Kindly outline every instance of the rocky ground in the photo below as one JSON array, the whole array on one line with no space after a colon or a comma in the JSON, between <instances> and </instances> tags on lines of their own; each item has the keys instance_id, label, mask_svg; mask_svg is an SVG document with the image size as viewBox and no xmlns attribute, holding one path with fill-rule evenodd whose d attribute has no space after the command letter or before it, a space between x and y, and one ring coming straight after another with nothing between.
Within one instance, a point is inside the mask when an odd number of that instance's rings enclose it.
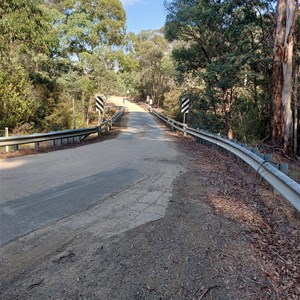
<instances>
[{"instance_id":1,"label":"rocky ground","mask_svg":"<svg viewBox=\"0 0 300 300\"><path fill-rule=\"evenodd\" d=\"M179 150L178 159L186 169L174 182L172 195L169 206L163 218L107 238L97 238L83 231L70 238L58 232L45 231L45 235L23 243L11 242L0 248L0 299L186 299L300 299L300 223L299 218L293 208L261 181L243 164L231 158L227 154L195 143L193 139L180 137L172 134ZM34 257L34 247L46 240L61 240L60 246L38 257ZM126 114L119 126L126 126ZM19 265L14 261L23 261Z\"/></svg>"}]
</instances>

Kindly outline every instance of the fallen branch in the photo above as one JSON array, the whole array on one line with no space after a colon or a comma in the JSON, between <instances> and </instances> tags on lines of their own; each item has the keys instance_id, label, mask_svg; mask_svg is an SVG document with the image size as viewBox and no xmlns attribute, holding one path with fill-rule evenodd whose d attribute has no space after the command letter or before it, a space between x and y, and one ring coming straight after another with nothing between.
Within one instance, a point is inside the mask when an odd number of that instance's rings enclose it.
<instances>
[{"instance_id":1,"label":"fallen branch","mask_svg":"<svg viewBox=\"0 0 300 300\"><path fill-rule=\"evenodd\" d=\"M199 298L199 300L203 299L203 298L210 290L220 286L216 285L214 286L212 286L206 289Z\"/></svg>"}]
</instances>

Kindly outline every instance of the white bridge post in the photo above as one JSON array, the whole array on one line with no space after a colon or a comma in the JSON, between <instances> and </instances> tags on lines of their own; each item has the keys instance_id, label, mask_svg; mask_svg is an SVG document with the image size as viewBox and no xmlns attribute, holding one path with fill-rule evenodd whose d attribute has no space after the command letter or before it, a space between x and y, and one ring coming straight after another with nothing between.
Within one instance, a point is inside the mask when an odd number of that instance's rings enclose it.
<instances>
[{"instance_id":1,"label":"white bridge post","mask_svg":"<svg viewBox=\"0 0 300 300\"><path fill-rule=\"evenodd\" d=\"M5 127L5 137L8 137L9 136L8 127ZM6 146L6 152L9 152L9 146Z\"/></svg>"}]
</instances>

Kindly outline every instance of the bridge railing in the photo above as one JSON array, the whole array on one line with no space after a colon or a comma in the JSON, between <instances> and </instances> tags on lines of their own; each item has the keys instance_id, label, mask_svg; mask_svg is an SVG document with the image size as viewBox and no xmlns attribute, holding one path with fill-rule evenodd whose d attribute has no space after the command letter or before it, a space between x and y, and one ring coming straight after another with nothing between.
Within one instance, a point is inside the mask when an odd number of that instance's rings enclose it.
<instances>
[{"instance_id":1,"label":"bridge railing","mask_svg":"<svg viewBox=\"0 0 300 300\"><path fill-rule=\"evenodd\" d=\"M196 138L198 142L203 143L224 149L249 165L258 174L286 199L300 212L300 185L296 182L273 166L271 162L262 158L244 147L232 141L217 135L200 130L194 129L189 127L185 124L179 122L167 117L148 106L150 112L175 129L181 131L185 134L188 134Z\"/></svg>"},{"instance_id":2,"label":"bridge railing","mask_svg":"<svg viewBox=\"0 0 300 300\"><path fill-rule=\"evenodd\" d=\"M18 151L19 145L25 144L29 144L34 143L36 148L38 148L40 142L48 141L52 141L52 145L63 145L65 140L67 143L72 142L79 142L83 140L90 135L96 133L99 135L103 132L110 129L112 126L125 111L125 107L122 107L119 111L114 114L111 119L105 121L98 126L87 128L76 129L60 131L53 132L47 133L18 136L0 137L0 147L7 146L13 146L14 151Z\"/></svg>"}]
</instances>

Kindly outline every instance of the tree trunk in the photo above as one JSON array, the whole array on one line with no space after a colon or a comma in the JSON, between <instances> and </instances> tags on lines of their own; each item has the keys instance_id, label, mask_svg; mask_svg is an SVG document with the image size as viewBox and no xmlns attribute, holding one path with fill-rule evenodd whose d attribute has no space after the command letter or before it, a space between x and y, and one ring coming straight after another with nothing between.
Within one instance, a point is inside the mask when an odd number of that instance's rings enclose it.
<instances>
[{"instance_id":1,"label":"tree trunk","mask_svg":"<svg viewBox=\"0 0 300 300\"><path fill-rule=\"evenodd\" d=\"M283 91L282 95L283 111L282 117L283 117L282 127L283 135L283 148L287 155L293 155L293 121L291 105L292 93L293 64L294 44L294 29L296 16L296 12L298 7L298 1L292 0L287 0L286 13L286 23L284 43L283 75Z\"/></svg>"},{"instance_id":2,"label":"tree trunk","mask_svg":"<svg viewBox=\"0 0 300 300\"><path fill-rule=\"evenodd\" d=\"M297 85L298 77L298 71L297 69L297 74L295 75L294 84L295 82L294 89L294 155L298 155L298 103L297 94L298 83Z\"/></svg>"},{"instance_id":3,"label":"tree trunk","mask_svg":"<svg viewBox=\"0 0 300 300\"><path fill-rule=\"evenodd\" d=\"M294 109L294 155L298 155L298 97L298 82L300 67L299 69L299 64L298 62L294 62L294 80L293 91Z\"/></svg>"},{"instance_id":4,"label":"tree trunk","mask_svg":"<svg viewBox=\"0 0 300 300\"><path fill-rule=\"evenodd\" d=\"M286 19L286 0L277 0L276 22L275 35L274 39L273 58L271 81L271 132L272 140L275 145L282 146L282 101L283 79L283 75L282 64L284 52L283 50L284 42L284 36L285 30L284 26Z\"/></svg>"},{"instance_id":5,"label":"tree trunk","mask_svg":"<svg viewBox=\"0 0 300 300\"><path fill-rule=\"evenodd\" d=\"M214 114L215 116L217 115L216 102L214 92L214 91L209 85L209 92L211 100L211 103L213 107Z\"/></svg>"},{"instance_id":6,"label":"tree trunk","mask_svg":"<svg viewBox=\"0 0 300 300\"><path fill-rule=\"evenodd\" d=\"M271 82L272 117L271 121L272 129L272 141L279 146L283 146L284 151L289 155L293 155L293 121L291 105L292 87L293 61L294 40L293 36L297 9L298 9L298 0L278 0L277 3L276 20L275 39L273 53L273 64Z\"/></svg>"},{"instance_id":7,"label":"tree trunk","mask_svg":"<svg viewBox=\"0 0 300 300\"><path fill-rule=\"evenodd\" d=\"M228 94L231 92L227 89L224 88L222 89L223 93L223 101L225 117L225 125L227 134L227 138L231 140L233 139L232 121L231 110L231 99L228 98L232 96Z\"/></svg>"}]
</instances>

